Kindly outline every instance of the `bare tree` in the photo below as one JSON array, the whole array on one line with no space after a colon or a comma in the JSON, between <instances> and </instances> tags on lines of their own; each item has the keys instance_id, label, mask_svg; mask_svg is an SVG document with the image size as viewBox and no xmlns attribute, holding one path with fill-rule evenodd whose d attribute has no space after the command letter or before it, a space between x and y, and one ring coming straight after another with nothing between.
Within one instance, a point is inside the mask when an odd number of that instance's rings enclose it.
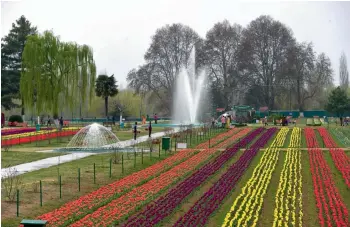
<instances>
[{"instance_id":1,"label":"bare tree","mask_svg":"<svg viewBox=\"0 0 350 227\"><path fill-rule=\"evenodd\" d=\"M347 67L347 60L346 56L344 52L342 52L342 54L340 58L340 66L339 70L340 84L341 87L346 90L349 88L349 73Z\"/></svg>"},{"instance_id":2,"label":"bare tree","mask_svg":"<svg viewBox=\"0 0 350 227\"><path fill-rule=\"evenodd\" d=\"M12 202L16 200L15 199L17 193L17 189L22 189L23 185L22 177L21 176L17 174L17 169L13 167L7 167L5 171L1 171L3 172L1 178L2 189L4 193L5 198Z\"/></svg>"},{"instance_id":3,"label":"bare tree","mask_svg":"<svg viewBox=\"0 0 350 227\"><path fill-rule=\"evenodd\" d=\"M293 45L295 41L289 28L280 22L273 19L269 16L260 16L249 24L247 28L243 30L241 47L239 57L239 67L242 72L244 79L244 81L249 82L250 86L261 86L262 94L258 95L263 97L264 104L273 109L275 105L276 85L281 85L281 78L283 62L285 61L288 48Z\"/></svg>"},{"instance_id":4,"label":"bare tree","mask_svg":"<svg viewBox=\"0 0 350 227\"><path fill-rule=\"evenodd\" d=\"M233 96L233 89L237 88L239 80L238 75L238 69L237 65L238 59L238 51L241 39L243 27L237 24L231 25L226 19L222 22L216 23L213 28L208 31L205 42L204 51L205 55L204 60L205 63L209 69L209 75L213 82L219 89L225 101L226 108L231 103Z\"/></svg>"},{"instance_id":5,"label":"bare tree","mask_svg":"<svg viewBox=\"0 0 350 227\"><path fill-rule=\"evenodd\" d=\"M287 52L287 58L283 67L285 79L288 82L290 91L291 93L292 87L296 97L296 102L298 106L299 110L303 111L304 107L305 101L314 97L316 90L312 91L306 87L312 80L311 76L312 76L314 71L315 65L315 52L314 54L312 43L297 43L290 47Z\"/></svg>"},{"instance_id":6,"label":"bare tree","mask_svg":"<svg viewBox=\"0 0 350 227\"><path fill-rule=\"evenodd\" d=\"M189 27L181 24L173 24L171 25L167 25L157 30L155 35L152 38L152 42L144 57L146 62L146 64L136 69L131 70L127 77L130 86L134 88L137 91L143 90L152 91L158 96L164 107L170 110L173 90L176 78L181 67L187 64L191 52L195 45L200 45L202 42L197 33Z\"/></svg>"}]
</instances>

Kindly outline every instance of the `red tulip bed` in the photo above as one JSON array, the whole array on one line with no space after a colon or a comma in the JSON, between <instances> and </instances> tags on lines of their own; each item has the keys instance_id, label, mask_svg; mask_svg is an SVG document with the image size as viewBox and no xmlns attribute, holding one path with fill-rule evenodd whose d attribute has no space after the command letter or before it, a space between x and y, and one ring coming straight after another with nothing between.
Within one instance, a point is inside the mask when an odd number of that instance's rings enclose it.
<instances>
[{"instance_id":1,"label":"red tulip bed","mask_svg":"<svg viewBox=\"0 0 350 227\"><path fill-rule=\"evenodd\" d=\"M113 222L122 220L121 218L125 217L157 197L160 194L198 168L210 160L218 152L217 147L221 147L219 143L215 148L206 149L201 151L195 155L166 172L163 173L159 176L154 178L146 183L134 188L131 191L112 201L106 205L101 207L94 212L86 215L85 217L70 225L71 227L86 226L110 226ZM56 222L52 222L49 226L57 226ZM231 137L235 140L235 134ZM61 219L63 217L57 217L57 219ZM73 212L71 216L75 215Z\"/></svg>"},{"instance_id":2,"label":"red tulip bed","mask_svg":"<svg viewBox=\"0 0 350 227\"><path fill-rule=\"evenodd\" d=\"M211 141L210 143L212 147L221 148L223 144L223 142L228 141L226 140L234 135L238 135L236 134L240 133L241 129L235 128L223 133L221 133L219 137L215 137L209 140ZM205 149L209 148L209 141L206 141L196 146L196 149ZM220 147L216 147L215 145L217 145L220 144ZM246 133L243 135L244 136Z\"/></svg>"},{"instance_id":3,"label":"red tulip bed","mask_svg":"<svg viewBox=\"0 0 350 227\"><path fill-rule=\"evenodd\" d=\"M209 140L203 143L200 144L195 148L200 149L205 149L209 147L209 145L212 146L222 141L216 141L212 139L211 138L209 142ZM246 128L243 130L241 129L243 128L234 128L233 130L229 130L234 132L237 133L241 131L244 131L246 133L247 133L252 130L250 129L252 128ZM226 138L225 139L224 137L223 142L226 141L227 143L231 143L233 141L231 140L225 140ZM222 147L224 147L223 145Z\"/></svg>"},{"instance_id":4,"label":"red tulip bed","mask_svg":"<svg viewBox=\"0 0 350 227\"><path fill-rule=\"evenodd\" d=\"M213 174L217 171L228 161L236 154L240 147L244 147L248 144L263 131L263 128L259 128L254 131L247 136L238 143L231 148L227 149L215 159L202 167L187 178L175 187L168 191L165 195L160 197L157 201L153 202L145 208L143 212L136 213L132 218L129 218L127 222L124 226L150 226L155 225L171 213L195 188L199 186L209 178L209 176ZM246 130L242 130L242 132Z\"/></svg>"},{"instance_id":5,"label":"red tulip bed","mask_svg":"<svg viewBox=\"0 0 350 227\"><path fill-rule=\"evenodd\" d=\"M25 137L21 137L19 134L18 138L4 139L3 138L1 142L2 146L16 145L21 144L44 140L51 139L58 137L63 137L75 135L79 130L65 130L61 131L45 133L39 133L36 135L27 136Z\"/></svg>"},{"instance_id":6,"label":"red tulip bed","mask_svg":"<svg viewBox=\"0 0 350 227\"><path fill-rule=\"evenodd\" d=\"M325 226L331 227L333 226L342 227L346 227L350 226L349 219L348 211L341 197L332 177L331 171L323 156L322 150L319 148L314 130L311 128L305 128L305 135L308 148L308 152L310 161L310 165L314 188L314 192L316 199L316 205L318 210L318 214L319 222L322 227Z\"/></svg>"},{"instance_id":7,"label":"red tulip bed","mask_svg":"<svg viewBox=\"0 0 350 227\"><path fill-rule=\"evenodd\" d=\"M224 199L232 190L251 162L259 150L265 146L270 138L274 135L277 130L276 128L270 128L247 150L244 153L235 164L233 164L221 178L195 203L185 215L178 219L174 226L204 226L207 221L209 216L218 208Z\"/></svg>"},{"instance_id":8,"label":"red tulip bed","mask_svg":"<svg viewBox=\"0 0 350 227\"><path fill-rule=\"evenodd\" d=\"M345 153L343 149L339 148L337 148L337 145L333 139L325 128L319 128L318 130L323 140L326 147L330 148L330 152L332 159L335 164L337 168L341 173L345 181L346 185L350 188L350 159Z\"/></svg>"},{"instance_id":9,"label":"red tulip bed","mask_svg":"<svg viewBox=\"0 0 350 227\"><path fill-rule=\"evenodd\" d=\"M180 163L196 154L196 149L202 145L200 143L194 150L187 149L179 151L172 156L149 167L138 172L136 172L124 178L106 186L100 188L92 193L82 196L78 200L72 201L53 211L39 216L38 219L47 220L50 226L59 226L70 223L86 215L97 208L105 205L117 198L128 192L138 185L145 183ZM233 138L237 135L239 135L234 133L241 130L230 130L230 131L220 134L211 139L214 143L230 136Z\"/></svg>"}]
</instances>

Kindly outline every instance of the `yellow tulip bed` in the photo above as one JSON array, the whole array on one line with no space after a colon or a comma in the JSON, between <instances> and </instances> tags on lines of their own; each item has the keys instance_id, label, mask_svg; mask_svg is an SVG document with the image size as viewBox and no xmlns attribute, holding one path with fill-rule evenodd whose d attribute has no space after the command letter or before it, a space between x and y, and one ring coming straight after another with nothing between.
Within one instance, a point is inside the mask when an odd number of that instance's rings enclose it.
<instances>
[{"instance_id":1,"label":"yellow tulip bed","mask_svg":"<svg viewBox=\"0 0 350 227\"><path fill-rule=\"evenodd\" d=\"M292 132L290 143L286 153L286 159L284 162L282 173L281 172L279 183L275 200L274 219L273 223L273 227L288 226L302 226L302 219L303 215L302 208L302 194L301 153L300 149L301 141L301 129L296 127L295 127Z\"/></svg>"},{"instance_id":2,"label":"yellow tulip bed","mask_svg":"<svg viewBox=\"0 0 350 227\"><path fill-rule=\"evenodd\" d=\"M278 160L279 148L283 146L289 129L283 127L277 135L275 139L269 147L264 153L259 163L255 168L252 176L242 190L241 194L237 197L232 206L230 210L227 214L222 226L246 226L253 227L257 225L258 220L262 206L265 195L272 176L272 174L275 169Z\"/></svg>"}]
</instances>

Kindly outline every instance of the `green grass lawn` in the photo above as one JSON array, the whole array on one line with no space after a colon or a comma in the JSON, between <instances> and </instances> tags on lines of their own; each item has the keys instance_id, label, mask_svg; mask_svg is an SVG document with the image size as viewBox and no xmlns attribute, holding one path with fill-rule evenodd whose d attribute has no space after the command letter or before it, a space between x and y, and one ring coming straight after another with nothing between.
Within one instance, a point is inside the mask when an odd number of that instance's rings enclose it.
<instances>
[{"instance_id":1,"label":"green grass lawn","mask_svg":"<svg viewBox=\"0 0 350 227\"><path fill-rule=\"evenodd\" d=\"M38 160L46 158L58 156L66 154L67 153L51 153L31 152L22 152L10 151L6 152L2 151L1 154L1 168L3 168L13 166Z\"/></svg>"}]
</instances>

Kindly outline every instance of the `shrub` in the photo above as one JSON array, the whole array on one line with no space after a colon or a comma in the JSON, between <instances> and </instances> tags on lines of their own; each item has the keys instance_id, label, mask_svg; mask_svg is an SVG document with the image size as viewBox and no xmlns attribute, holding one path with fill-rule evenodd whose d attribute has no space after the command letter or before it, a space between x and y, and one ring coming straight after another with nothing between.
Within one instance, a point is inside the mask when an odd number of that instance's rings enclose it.
<instances>
[{"instance_id":1,"label":"shrub","mask_svg":"<svg viewBox=\"0 0 350 227\"><path fill-rule=\"evenodd\" d=\"M18 115L11 115L9 119L9 122L15 122L22 123L23 121L22 116Z\"/></svg>"},{"instance_id":2,"label":"shrub","mask_svg":"<svg viewBox=\"0 0 350 227\"><path fill-rule=\"evenodd\" d=\"M3 171L1 180L3 193L3 196L9 200L7 201L11 201L11 202L15 201L15 200L17 193L17 189L20 190L23 188L23 182L21 176L17 175L17 169L13 167L9 167L4 171Z\"/></svg>"}]
</instances>

